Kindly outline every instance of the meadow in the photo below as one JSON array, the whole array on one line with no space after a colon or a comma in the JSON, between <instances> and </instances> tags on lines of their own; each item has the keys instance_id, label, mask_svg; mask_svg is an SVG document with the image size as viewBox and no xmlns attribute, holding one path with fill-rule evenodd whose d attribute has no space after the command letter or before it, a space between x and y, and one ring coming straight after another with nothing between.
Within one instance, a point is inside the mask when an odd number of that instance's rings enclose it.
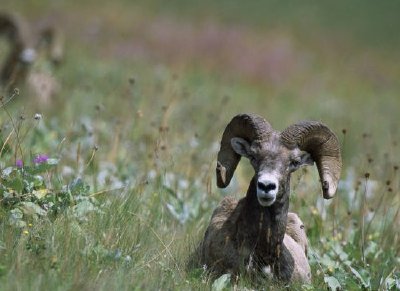
<instances>
[{"instance_id":1,"label":"meadow","mask_svg":"<svg viewBox=\"0 0 400 291\"><path fill-rule=\"evenodd\" d=\"M400 41L397 30L400 22L396 14L400 4L368 1L338 1L330 4L311 1L306 5L291 1L284 4L277 1L250 1L247 5L239 1L168 1L168 5L161 1L30 1L3 0L1 9L17 11L34 23L46 16L64 30L66 42L65 58L57 68L52 67L44 61L33 69L50 71L60 83L60 90L49 100L40 99L22 84L12 92L0 91L0 290L271 290L287 288L297 290L400 290L400 285L400 116ZM331 201L323 201L316 167L308 167L292 176L290 210L299 214L306 226L309 243L309 258L313 276L312 285L285 286L263 279L256 283L244 278L232 283L226 275L213 281L203 269L186 270L187 258L202 238L213 210L225 194L243 198L253 173L247 160L241 162L230 186L222 191L216 187L215 174L216 156L224 127L235 114L250 111L261 115L280 131L296 121L309 119L322 121L336 133L342 146L343 167L338 193ZM7 41L0 39L0 64L7 48Z\"/></svg>"}]
</instances>

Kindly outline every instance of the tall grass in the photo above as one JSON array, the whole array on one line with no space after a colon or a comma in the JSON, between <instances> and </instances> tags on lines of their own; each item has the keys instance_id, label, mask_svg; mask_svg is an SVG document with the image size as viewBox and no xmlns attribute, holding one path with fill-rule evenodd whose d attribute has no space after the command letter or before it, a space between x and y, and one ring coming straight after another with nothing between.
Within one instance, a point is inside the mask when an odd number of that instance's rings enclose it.
<instances>
[{"instance_id":1,"label":"tall grass","mask_svg":"<svg viewBox=\"0 0 400 291\"><path fill-rule=\"evenodd\" d=\"M323 289L340 285L342 289L395 289L400 287L399 252L400 199L398 110L400 103L397 95L400 72L391 59L370 48L362 53L362 46L353 42L343 48L333 40L338 52L312 38L303 43L293 34L278 29L268 47L270 51L284 39L294 63L287 66L289 75L277 82L264 76L240 73L233 53L220 42L216 42L221 60L203 62L198 50L184 56L170 48L167 55L157 54L165 48L161 40L154 37L150 55L136 55L134 50L122 55L105 44L123 48L125 43L111 29L112 24L129 37L130 13L123 5L111 4L96 9L106 25L98 25L94 16L86 13L93 7L64 3L62 18L69 38L66 61L55 73L63 88L50 104L40 104L24 85L19 88L20 94L12 97L3 91L3 103L0 109L1 138L0 277L0 290L52 289L63 290L201 289L246 288L267 289L268 280L255 283L245 278L232 283L228 280L212 281L202 269L186 270L186 260L203 235L213 209L225 194L243 197L253 172L245 160L240 164L230 187L225 191L216 190L214 174L215 158L223 128L237 112L255 112L267 118L275 128L282 129L300 119L322 120L336 132L341 142L344 165L337 197L328 203L321 198L317 171L313 168L300 171L292 179L291 211L297 212L305 223L310 243L309 259L312 267L313 285L293 288ZM242 49L256 46L263 37L254 26L237 29ZM136 24L149 27L160 16L136 5ZM36 165L32 160L44 153L52 162ZM213 29L223 32L233 31L222 24L211 20ZM32 15L38 15L51 6L32 7ZM205 30L192 28L199 36L210 42ZM256 67L259 58L252 56L245 59ZM136 31L133 36L140 42L145 35ZM180 26L164 15L173 23L164 29L176 29ZM85 23L92 24L85 33L82 28ZM192 22L194 26L205 21L200 18ZM23 160L24 168L16 166L17 160ZM250 52L262 52L257 46ZM26 201L40 206L38 210Z\"/></svg>"}]
</instances>

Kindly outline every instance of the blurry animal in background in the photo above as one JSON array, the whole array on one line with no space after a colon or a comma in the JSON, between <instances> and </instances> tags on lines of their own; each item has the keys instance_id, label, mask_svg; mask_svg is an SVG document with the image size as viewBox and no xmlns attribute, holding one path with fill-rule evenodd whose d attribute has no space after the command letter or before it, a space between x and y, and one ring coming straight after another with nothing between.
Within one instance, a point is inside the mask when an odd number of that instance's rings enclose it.
<instances>
[{"instance_id":1,"label":"blurry animal in background","mask_svg":"<svg viewBox=\"0 0 400 291\"><path fill-rule=\"evenodd\" d=\"M0 87L5 92L12 92L16 86L22 86L26 85L29 92L35 96L40 103L48 103L53 95L59 90L60 85L53 74L54 68L62 62L64 54L64 39L63 35L57 27L48 23L37 26L32 25L26 21L23 17L14 13L6 12L0 12L0 36L2 36L8 41L8 52L4 58L4 62L0 66Z\"/></svg>"}]
</instances>

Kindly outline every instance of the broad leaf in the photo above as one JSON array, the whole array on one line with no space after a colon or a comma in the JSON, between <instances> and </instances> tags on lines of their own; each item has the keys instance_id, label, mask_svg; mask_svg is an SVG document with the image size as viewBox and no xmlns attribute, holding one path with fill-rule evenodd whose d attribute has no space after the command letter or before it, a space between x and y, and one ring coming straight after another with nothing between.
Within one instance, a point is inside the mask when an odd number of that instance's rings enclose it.
<instances>
[{"instance_id":1,"label":"broad leaf","mask_svg":"<svg viewBox=\"0 0 400 291\"><path fill-rule=\"evenodd\" d=\"M327 287L331 290L341 290L342 288L339 282L335 277L331 276L326 276L325 278L324 276L324 282L329 286Z\"/></svg>"}]
</instances>

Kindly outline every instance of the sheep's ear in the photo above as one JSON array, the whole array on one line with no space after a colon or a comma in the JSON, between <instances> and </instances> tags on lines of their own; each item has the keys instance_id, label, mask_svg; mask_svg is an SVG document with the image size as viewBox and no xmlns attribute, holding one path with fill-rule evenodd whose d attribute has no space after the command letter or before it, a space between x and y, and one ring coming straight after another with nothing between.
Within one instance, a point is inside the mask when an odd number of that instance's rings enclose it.
<instances>
[{"instance_id":1,"label":"sheep's ear","mask_svg":"<svg viewBox=\"0 0 400 291\"><path fill-rule=\"evenodd\" d=\"M301 162L301 166L309 165L313 165L314 163L314 161L310 154L307 152L303 152L300 157Z\"/></svg>"},{"instance_id":2,"label":"sheep's ear","mask_svg":"<svg viewBox=\"0 0 400 291\"><path fill-rule=\"evenodd\" d=\"M233 137L231 140L231 145L234 151L238 154L244 157L250 158L250 144L245 139L237 137Z\"/></svg>"}]
</instances>

